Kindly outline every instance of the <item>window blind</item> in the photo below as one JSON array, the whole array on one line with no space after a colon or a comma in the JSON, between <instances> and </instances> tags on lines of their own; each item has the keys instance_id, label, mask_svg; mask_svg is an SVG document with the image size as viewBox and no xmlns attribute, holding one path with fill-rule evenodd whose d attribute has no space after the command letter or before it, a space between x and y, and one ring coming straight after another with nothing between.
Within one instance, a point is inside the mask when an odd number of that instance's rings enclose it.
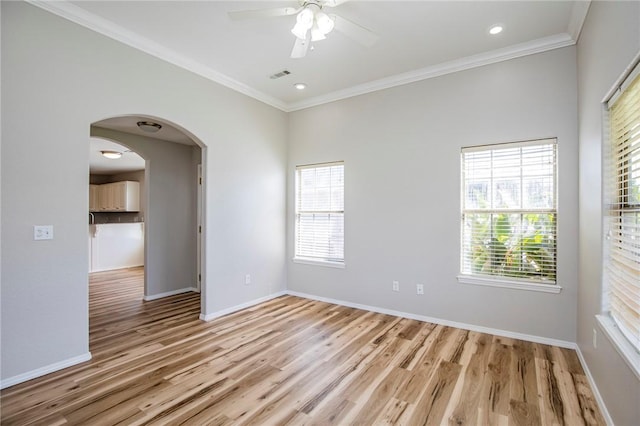
<instances>
[{"instance_id":1,"label":"window blind","mask_svg":"<svg viewBox=\"0 0 640 426\"><path fill-rule=\"evenodd\" d=\"M624 83L620 94L609 102L610 149L605 173L606 179L605 201L606 205L605 229L606 233L603 275L610 314L621 331L636 348L640 351L640 79L637 66L635 71Z\"/></svg>"},{"instance_id":2,"label":"window blind","mask_svg":"<svg viewBox=\"0 0 640 426\"><path fill-rule=\"evenodd\" d=\"M550 284L554 284L556 280L556 168L556 139L541 140L463 148L461 154L462 187L461 196L462 215L461 228L461 273L465 275L501 277L510 280Z\"/></svg>"},{"instance_id":3,"label":"window blind","mask_svg":"<svg viewBox=\"0 0 640 426\"><path fill-rule=\"evenodd\" d=\"M344 164L340 162L308 166L300 166L296 168L296 221L295 244L295 257L299 259L344 263Z\"/></svg>"}]
</instances>

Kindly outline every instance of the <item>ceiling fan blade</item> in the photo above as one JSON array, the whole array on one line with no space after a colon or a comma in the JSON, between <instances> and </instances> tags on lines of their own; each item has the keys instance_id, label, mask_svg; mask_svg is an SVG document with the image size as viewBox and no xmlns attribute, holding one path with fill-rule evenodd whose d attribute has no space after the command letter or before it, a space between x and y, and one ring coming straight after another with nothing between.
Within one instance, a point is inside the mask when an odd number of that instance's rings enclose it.
<instances>
[{"instance_id":1,"label":"ceiling fan blade","mask_svg":"<svg viewBox=\"0 0 640 426\"><path fill-rule=\"evenodd\" d=\"M297 13L299 9L291 7L283 7L279 8L265 9L253 10L231 11L228 12L228 16L233 20L240 20L253 19L273 17L293 15Z\"/></svg>"},{"instance_id":2,"label":"ceiling fan blade","mask_svg":"<svg viewBox=\"0 0 640 426\"><path fill-rule=\"evenodd\" d=\"M351 21L336 15L329 15L334 21L336 30L344 34L359 43L367 47L373 46L379 38L379 36L371 31Z\"/></svg>"},{"instance_id":3,"label":"ceiling fan blade","mask_svg":"<svg viewBox=\"0 0 640 426\"><path fill-rule=\"evenodd\" d=\"M310 42L309 38L305 39L296 38L290 57L294 59L303 58L306 54L309 48Z\"/></svg>"}]
</instances>

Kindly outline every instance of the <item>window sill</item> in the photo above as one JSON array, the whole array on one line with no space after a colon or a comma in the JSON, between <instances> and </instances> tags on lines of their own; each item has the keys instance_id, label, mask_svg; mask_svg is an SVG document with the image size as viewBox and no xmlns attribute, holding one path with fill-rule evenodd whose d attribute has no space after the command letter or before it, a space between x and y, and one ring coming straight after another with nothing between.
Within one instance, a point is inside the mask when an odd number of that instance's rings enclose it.
<instances>
[{"instance_id":1,"label":"window sill","mask_svg":"<svg viewBox=\"0 0 640 426\"><path fill-rule=\"evenodd\" d=\"M465 284L481 285L486 286L522 290L539 292L559 294L563 288L555 284L541 284L530 282L526 282L511 280L507 280L491 277L493 278L488 278L466 275L458 275L457 278L458 282Z\"/></svg>"},{"instance_id":2,"label":"window sill","mask_svg":"<svg viewBox=\"0 0 640 426\"><path fill-rule=\"evenodd\" d=\"M313 265L334 268L341 269L345 269L345 262L333 262L327 261L315 260L300 258L294 258L291 260L295 263L300 264Z\"/></svg>"},{"instance_id":3,"label":"window sill","mask_svg":"<svg viewBox=\"0 0 640 426\"><path fill-rule=\"evenodd\" d=\"M635 374L638 379L640 379L640 355L618 328L613 319L606 315L596 315L597 322L614 347Z\"/></svg>"}]
</instances>

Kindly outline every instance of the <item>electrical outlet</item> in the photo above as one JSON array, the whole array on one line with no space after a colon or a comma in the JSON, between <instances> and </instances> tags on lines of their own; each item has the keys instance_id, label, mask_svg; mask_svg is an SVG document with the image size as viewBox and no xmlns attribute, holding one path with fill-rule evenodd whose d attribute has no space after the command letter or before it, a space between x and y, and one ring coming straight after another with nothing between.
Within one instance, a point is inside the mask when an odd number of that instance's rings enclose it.
<instances>
[{"instance_id":1,"label":"electrical outlet","mask_svg":"<svg viewBox=\"0 0 640 426\"><path fill-rule=\"evenodd\" d=\"M400 290L399 286L399 282L397 281L393 281L392 284L392 290L395 292L399 292Z\"/></svg>"},{"instance_id":2,"label":"electrical outlet","mask_svg":"<svg viewBox=\"0 0 640 426\"><path fill-rule=\"evenodd\" d=\"M419 295L423 295L424 293L424 285L422 284L416 284L416 293Z\"/></svg>"},{"instance_id":3,"label":"electrical outlet","mask_svg":"<svg viewBox=\"0 0 640 426\"><path fill-rule=\"evenodd\" d=\"M51 225L34 225L34 240L52 240L53 238L53 226Z\"/></svg>"},{"instance_id":4,"label":"electrical outlet","mask_svg":"<svg viewBox=\"0 0 640 426\"><path fill-rule=\"evenodd\" d=\"M251 284L251 276L250 274L246 274L245 277L245 285L247 285Z\"/></svg>"},{"instance_id":5,"label":"electrical outlet","mask_svg":"<svg viewBox=\"0 0 640 426\"><path fill-rule=\"evenodd\" d=\"M594 327L593 332L593 348L597 348L597 331Z\"/></svg>"}]
</instances>

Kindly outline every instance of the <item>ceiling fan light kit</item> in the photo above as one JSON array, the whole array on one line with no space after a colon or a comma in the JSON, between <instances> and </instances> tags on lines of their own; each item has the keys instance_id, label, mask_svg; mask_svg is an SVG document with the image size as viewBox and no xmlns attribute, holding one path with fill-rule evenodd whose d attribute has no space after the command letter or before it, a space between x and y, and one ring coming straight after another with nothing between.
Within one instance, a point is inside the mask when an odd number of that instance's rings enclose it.
<instances>
[{"instance_id":1,"label":"ceiling fan light kit","mask_svg":"<svg viewBox=\"0 0 640 426\"><path fill-rule=\"evenodd\" d=\"M334 29L335 23L333 19L328 15L321 11L315 15L317 25L319 30L326 35Z\"/></svg>"},{"instance_id":2,"label":"ceiling fan light kit","mask_svg":"<svg viewBox=\"0 0 640 426\"><path fill-rule=\"evenodd\" d=\"M239 20L288 16L296 15L296 21L291 31L296 38L290 57L295 58L301 58L305 56L308 50L313 50L311 42L322 40L334 29L366 47L370 47L377 42L378 36L369 30L345 18L335 14L327 15L322 8L336 8L349 0L298 0L299 8L288 7L254 10L231 11L227 13L232 20Z\"/></svg>"},{"instance_id":3,"label":"ceiling fan light kit","mask_svg":"<svg viewBox=\"0 0 640 426\"><path fill-rule=\"evenodd\" d=\"M328 15L321 11L322 7L320 4L313 2L305 2L301 11L297 14L296 23L291 31L299 40L307 40L310 30L311 41L325 40L327 34L332 31L335 25L333 21Z\"/></svg>"},{"instance_id":4,"label":"ceiling fan light kit","mask_svg":"<svg viewBox=\"0 0 640 426\"><path fill-rule=\"evenodd\" d=\"M291 31L297 38L302 39L306 39L306 34L308 30L305 26L300 24L301 23L297 23Z\"/></svg>"}]
</instances>

